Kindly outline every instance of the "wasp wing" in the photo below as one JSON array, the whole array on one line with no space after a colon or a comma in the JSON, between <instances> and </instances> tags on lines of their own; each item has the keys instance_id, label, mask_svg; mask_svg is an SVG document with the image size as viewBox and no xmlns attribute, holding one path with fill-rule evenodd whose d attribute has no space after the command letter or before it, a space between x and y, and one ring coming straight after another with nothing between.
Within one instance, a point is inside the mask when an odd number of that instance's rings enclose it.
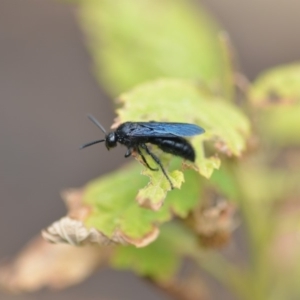
<instances>
[{"instance_id":1,"label":"wasp wing","mask_svg":"<svg viewBox=\"0 0 300 300\"><path fill-rule=\"evenodd\" d=\"M205 132L204 129L194 124L182 123L155 122L139 122L135 123L132 123L136 125L130 131L130 136L141 137L160 137L164 138L179 137L192 136L201 134Z\"/></svg>"}]
</instances>

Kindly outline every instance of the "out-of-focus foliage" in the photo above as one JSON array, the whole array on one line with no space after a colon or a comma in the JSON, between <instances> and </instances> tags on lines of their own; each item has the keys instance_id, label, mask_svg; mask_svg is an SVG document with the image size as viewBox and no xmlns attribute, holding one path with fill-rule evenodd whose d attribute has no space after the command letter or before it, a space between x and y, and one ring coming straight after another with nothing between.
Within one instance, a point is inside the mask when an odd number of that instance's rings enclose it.
<instances>
[{"instance_id":1,"label":"out-of-focus foliage","mask_svg":"<svg viewBox=\"0 0 300 300\"><path fill-rule=\"evenodd\" d=\"M115 96L131 88L140 83L162 77L174 77L199 80L198 82L204 84L222 94L232 95L232 76L224 38L220 29L201 7L184 0L118 0L117 2L108 0L85 0L80 2L80 20L87 34L89 48L93 56L95 64L95 72L102 83L111 95Z\"/></svg>"},{"instance_id":2,"label":"out-of-focus foliage","mask_svg":"<svg viewBox=\"0 0 300 300\"><path fill-rule=\"evenodd\" d=\"M300 298L298 279L300 275L299 253L300 247L300 186L299 130L300 120L300 65L292 65L268 71L257 78L243 97L244 103L237 105L233 95L235 74L231 67L225 47L219 43L219 30L203 11L196 11L188 1L175 0L133 1L79 0L80 20L86 31L88 42L98 76L104 87L114 96L120 94L115 125L127 121L168 121L194 123L203 127L207 132L191 139L197 158L195 164L184 162L153 147L153 151L159 156L176 188L170 192L170 185L161 171L153 172L135 162L119 170L95 180L80 189L74 190L65 197L69 214L43 232L43 236L51 242L79 245L92 244L112 244L112 246L99 248L99 256L91 252L86 266L73 262L80 273L60 272L62 286L78 282L92 272L104 259L117 269L128 269L146 278L177 299L199 299L189 289L179 288L184 281L189 287L192 280L182 280L178 274L184 258L188 258L242 300L283 300ZM33 242L34 251L27 257L27 251L5 268L0 269L0 285L7 288L33 290L43 286L57 286L53 279L61 269ZM33 288L28 288L27 279L28 270L42 280L33 282ZM44 277L38 275L44 271L40 267L44 255L46 268L51 264ZM215 249L229 243L225 256ZM58 250L57 258L59 262L66 257L64 250ZM232 231L242 224L239 236ZM141 158L135 153L136 159L143 165ZM17 262L27 260L31 264ZM197 291L196 295L208 295ZM69 263L73 263L71 252ZM149 157L149 163L155 165ZM91 257L95 264L91 266Z\"/></svg>"},{"instance_id":3,"label":"out-of-focus foliage","mask_svg":"<svg viewBox=\"0 0 300 300\"><path fill-rule=\"evenodd\" d=\"M279 104L300 103L300 93L299 89L300 75L300 64L292 64L285 66L280 66L265 72L257 78L253 84L253 87L251 88L250 99L253 104L260 107L269 106L275 106Z\"/></svg>"},{"instance_id":4,"label":"out-of-focus foliage","mask_svg":"<svg viewBox=\"0 0 300 300\"><path fill-rule=\"evenodd\" d=\"M273 141L271 142L277 144L284 146L291 145L295 145L299 146L300 142L300 136L297 128L300 128L300 91L299 87L300 83L300 64L295 64L293 65L283 66L267 71L255 81L250 91L249 95L251 102L259 111L258 120L260 124L259 126L264 138Z\"/></svg>"},{"instance_id":5,"label":"out-of-focus foliage","mask_svg":"<svg viewBox=\"0 0 300 300\"><path fill-rule=\"evenodd\" d=\"M158 281L167 281L172 279L180 269L182 255L188 253L187 249L195 247L196 241L194 236L187 230L186 230L176 223L171 223L161 227L161 232L159 237L151 244L147 247L140 249L132 246L128 247L118 247L114 253L112 259L112 263L114 267L122 269L134 269L136 273L142 276L148 276Z\"/></svg>"},{"instance_id":6,"label":"out-of-focus foliage","mask_svg":"<svg viewBox=\"0 0 300 300\"><path fill-rule=\"evenodd\" d=\"M48 287L52 289L61 289L80 282L93 273L101 264L106 262L111 252L109 247L103 248L93 246L77 247L62 244L58 245L53 245L44 240L40 236L31 240L29 244L23 249L21 254L13 262L4 264L2 263L0 271L0 287L5 290L13 293L32 292L40 289L44 287Z\"/></svg>"}]
</instances>

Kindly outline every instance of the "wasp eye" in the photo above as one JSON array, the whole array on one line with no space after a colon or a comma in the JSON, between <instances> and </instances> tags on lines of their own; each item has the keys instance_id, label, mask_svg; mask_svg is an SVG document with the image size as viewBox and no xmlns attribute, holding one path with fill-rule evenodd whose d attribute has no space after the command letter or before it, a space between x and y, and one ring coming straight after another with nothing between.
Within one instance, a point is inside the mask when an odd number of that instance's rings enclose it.
<instances>
[{"instance_id":1,"label":"wasp eye","mask_svg":"<svg viewBox=\"0 0 300 300\"><path fill-rule=\"evenodd\" d=\"M109 133L106 138L106 146L108 150L111 148L116 147L117 143L117 139L115 133L113 132L111 133Z\"/></svg>"}]
</instances>

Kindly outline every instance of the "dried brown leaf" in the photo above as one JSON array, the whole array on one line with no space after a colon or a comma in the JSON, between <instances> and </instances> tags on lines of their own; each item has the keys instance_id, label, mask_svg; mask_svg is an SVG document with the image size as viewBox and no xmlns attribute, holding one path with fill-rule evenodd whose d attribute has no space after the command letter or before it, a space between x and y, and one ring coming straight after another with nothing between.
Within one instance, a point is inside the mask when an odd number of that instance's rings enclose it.
<instances>
[{"instance_id":1,"label":"dried brown leaf","mask_svg":"<svg viewBox=\"0 0 300 300\"><path fill-rule=\"evenodd\" d=\"M166 281L159 282L155 282L159 287L170 295L171 295L173 299L188 300L206 300L211 299L207 286L203 280L199 275L194 274L186 277L182 279L174 278L173 280L165 282Z\"/></svg>"},{"instance_id":2,"label":"dried brown leaf","mask_svg":"<svg viewBox=\"0 0 300 300\"><path fill-rule=\"evenodd\" d=\"M213 248L218 248L223 246L227 244L231 238L231 235L236 226L236 220L234 219L235 207L230 203L224 200L219 200L215 205L207 207L199 207L193 211L189 219L189 223L197 233L199 237L201 244L206 247Z\"/></svg>"},{"instance_id":3,"label":"dried brown leaf","mask_svg":"<svg viewBox=\"0 0 300 300\"><path fill-rule=\"evenodd\" d=\"M32 292L44 287L59 289L79 283L93 273L108 256L110 252L110 247L101 248L93 246L75 247L63 244L57 245L50 244L40 237L32 240L21 252L17 257L10 262L0 267L0 284L1 288L14 293L27 292Z\"/></svg>"},{"instance_id":4,"label":"dried brown leaf","mask_svg":"<svg viewBox=\"0 0 300 300\"><path fill-rule=\"evenodd\" d=\"M112 239L109 238L94 228L89 228L85 227L81 221L76 220L69 217L64 217L59 220L55 222L46 229L42 231L42 235L44 239L51 243L59 244L63 243L71 245L76 246L95 243L101 245L107 245L114 242L121 242L119 238L116 237Z\"/></svg>"}]
</instances>

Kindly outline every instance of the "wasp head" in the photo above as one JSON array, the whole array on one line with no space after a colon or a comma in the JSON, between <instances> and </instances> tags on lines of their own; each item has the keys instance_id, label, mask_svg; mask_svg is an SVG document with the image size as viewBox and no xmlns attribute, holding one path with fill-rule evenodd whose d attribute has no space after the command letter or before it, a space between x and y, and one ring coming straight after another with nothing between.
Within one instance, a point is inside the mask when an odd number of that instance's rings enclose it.
<instances>
[{"instance_id":1,"label":"wasp head","mask_svg":"<svg viewBox=\"0 0 300 300\"><path fill-rule=\"evenodd\" d=\"M106 136L105 143L107 149L109 150L109 149L117 146L117 138L115 132L112 132L110 133Z\"/></svg>"}]
</instances>

